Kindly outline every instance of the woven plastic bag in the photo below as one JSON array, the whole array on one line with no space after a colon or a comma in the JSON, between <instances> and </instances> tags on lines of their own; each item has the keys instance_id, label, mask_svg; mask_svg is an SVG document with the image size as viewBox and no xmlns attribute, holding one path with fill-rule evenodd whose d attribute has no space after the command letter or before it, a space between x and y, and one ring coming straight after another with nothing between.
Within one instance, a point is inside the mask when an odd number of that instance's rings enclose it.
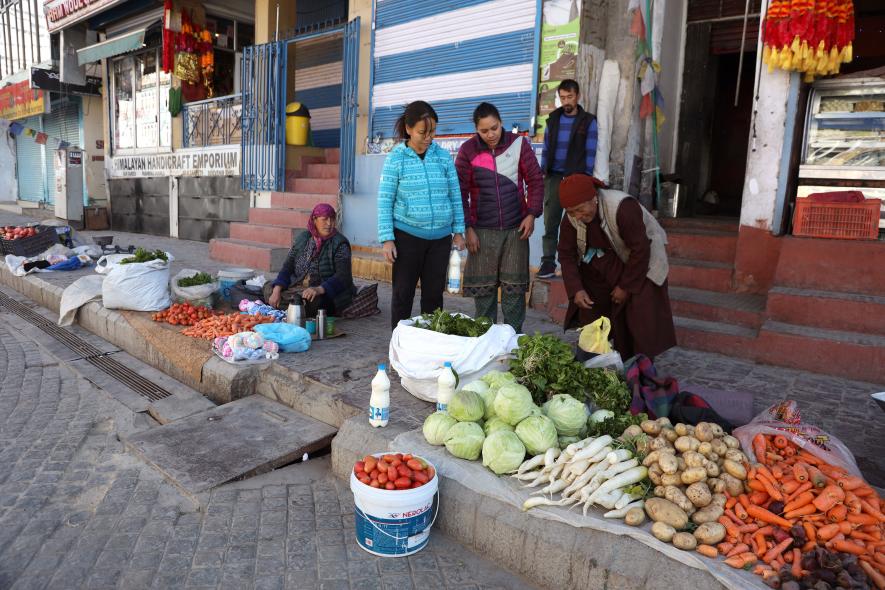
<instances>
[{"instance_id":1,"label":"woven plastic bag","mask_svg":"<svg viewBox=\"0 0 885 590\"><path fill-rule=\"evenodd\" d=\"M177 302L188 302L196 306L201 306L212 307L213 303L213 296L219 287L219 283L217 279L209 283L202 284L189 287L183 287L178 284L179 280L197 275L200 271L193 269L182 269L172 278L170 286L173 299Z\"/></svg>"},{"instance_id":2,"label":"woven plastic bag","mask_svg":"<svg viewBox=\"0 0 885 590\"><path fill-rule=\"evenodd\" d=\"M752 440L758 434L782 435L802 449L834 466L840 467L854 475L862 477L861 473L850 450L838 439L815 426L803 423L798 405L794 400L786 400L770 407L758 415L749 423L734 430L733 434L740 442L744 451L749 457L753 457Z\"/></svg>"},{"instance_id":3,"label":"woven plastic bag","mask_svg":"<svg viewBox=\"0 0 885 590\"><path fill-rule=\"evenodd\" d=\"M611 323L608 317L602 316L592 323L579 328L580 335L578 344L580 348L586 352L601 355L610 353L612 350L608 338L611 327Z\"/></svg>"}]
</instances>

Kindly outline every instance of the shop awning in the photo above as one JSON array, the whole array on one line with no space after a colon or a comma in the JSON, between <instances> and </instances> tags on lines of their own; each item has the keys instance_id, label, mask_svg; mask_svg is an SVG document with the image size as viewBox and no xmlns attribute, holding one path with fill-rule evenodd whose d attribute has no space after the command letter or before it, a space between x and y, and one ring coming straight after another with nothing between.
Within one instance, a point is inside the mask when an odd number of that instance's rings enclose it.
<instances>
[{"instance_id":1,"label":"shop awning","mask_svg":"<svg viewBox=\"0 0 885 590\"><path fill-rule=\"evenodd\" d=\"M103 59L123 54L140 48L144 46L144 40L146 29L142 28L84 48L77 50L78 60L78 65L82 65Z\"/></svg>"}]
</instances>

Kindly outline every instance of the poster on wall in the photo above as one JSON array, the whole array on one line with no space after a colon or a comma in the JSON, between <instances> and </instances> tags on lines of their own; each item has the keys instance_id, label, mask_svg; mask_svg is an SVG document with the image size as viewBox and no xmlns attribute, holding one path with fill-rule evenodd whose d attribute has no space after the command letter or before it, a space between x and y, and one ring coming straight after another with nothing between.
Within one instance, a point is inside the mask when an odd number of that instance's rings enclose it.
<instances>
[{"instance_id":1,"label":"poster on wall","mask_svg":"<svg viewBox=\"0 0 885 590\"><path fill-rule=\"evenodd\" d=\"M543 17L541 31L541 40L539 64L539 80L536 133L536 140L541 141L549 114L559 106L556 90L562 80L575 78L579 43L581 2L577 0L545 0L543 4Z\"/></svg>"}]
</instances>

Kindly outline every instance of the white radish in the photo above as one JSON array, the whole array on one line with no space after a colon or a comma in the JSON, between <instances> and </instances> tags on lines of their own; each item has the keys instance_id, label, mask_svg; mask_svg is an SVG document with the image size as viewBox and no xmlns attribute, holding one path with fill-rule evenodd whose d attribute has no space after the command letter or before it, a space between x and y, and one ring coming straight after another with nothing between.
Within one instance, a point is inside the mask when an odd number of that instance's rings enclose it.
<instances>
[{"instance_id":1,"label":"white radish","mask_svg":"<svg viewBox=\"0 0 885 590\"><path fill-rule=\"evenodd\" d=\"M519 466L517 470L517 474L521 474L535 469L539 467L544 463L545 459L545 455L538 455L525 461Z\"/></svg>"},{"instance_id":2,"label":"white radish","mask_svg":"<svg viewBox=\"0 0 885 590\"><path fill-rule=\"evenodd\" d=\"M633 508L644 508L644 500L639 500L627 504L619 508L616 506L615 510L612 510L603 514L604 518L621 518L625 517L628 511Z\"/></svg>"},{"instance_id":3,"label":"white radish","mask_svg":"<svg viewBox=\"0 0 885 590\"><path fill-rule=\"evenodd\" d=\"M631 494L626 492L622 494L620 499L616 503L614 508L618 510L631 503L642 498L642 496L637 494Z\"/></svg>"},{"instance_id":4,"label":"white radish","mask_svg":"<svg viewBox=\"0 0 885 590\"><path fill-rule=\"evenodd\" d=\"M632 458L632 454L629 450L623 449L618 449L620 450L613 451L607 454L606 459L609 464L614 465L621 462Z\"/></svg>"},{"instance_id":5,"label":"white radish","mask_svg":"<svg viewBox=\"0 0 885 590\"><path fill-rule=\"evenodd\" d=\"M530 472L525 472L521 474L518 473L511 476L512 477L522 481L531 481L537 478L542 473L539 471L528 471Z\"/></svg>"},{"instance_id":6,"label":"white radish","mask_svg":"<svg viewBox=\"0 0 885 590\"><path fill-rule=\"evenodd\" d=\"M589 459L592 464L601 463L605 463L605 460L608 454L612 452L612 448L610 446L606 446L595 454L594 456Z\"/></svg>"},{"instance_id":7,"label":"white radish","mask_svg":"<svg viewBox=\"0 0 885 590\"><path fill-rule=\"evenodd\" d=\"M577 442L571 444L566 447L565 452L572 456L592 442L594 439L593 437L589 437Z\"/></svg>"},{"instance_id":8,"label":"white radish","mask_svg":"<svg viewBox=\"0 0 885 590\"><path fill-rule=\"evenodd\" d=\"M637 459L633 459L612 465L602 473L602 478L609 479L619 474L632 468L636 467L640 464Z\"/></svg>"},{"instance_id":9,"label":"white radish","mask_svg":"<svg viewBox=\"0 0 885 590\"><path fill-rule=\"evenodd\" d=\"M552 447L545 452L543 460L545 467L552 466L555 460L560 456L561 452L559 448L555 447Z\"/></svg>"},{"instance_id":10,"label":"white radish","mask_svg":"<svg viewBox=\"0 0 885 590\"><path fill-rule=\"evenodd\" d=\"M549 479L551 482L559 478L560 474L562 473L565 468L565 464L560 464L554 466L550 472Z\"/></svg>"},{"instance_id":11,"label":"white radish","mask_svg":"<svg viewBox=\"0 0 885 590\"><path fill-rule=\"evenodd\" d=\"M612 436L604 435L597 438L591 443L576 453L572 458L573 461L580 461L585 459L594 457L598 452L613 442Z\"/></svg>"},{"instance_id":12,"label":"white radish","mask_svg":"<svg viewBox=\"0 0 885 590\"><path fill-rule=\"evenodd\" d=\"M575 463L569 464L565 471L565 475L573 474L574 476L578 476L582 474L589 468L591 464L591 460L585 460Z\"/></svg>"},{"instance_id":13,"label":"white radish","mask_svg":"<svg viewBox=\"0 0 885 590\"><path fill-rule=\"evenodd\" d=\"M608 493L597 499L596 504L597 504L609 510L614 509L615 505L620 498L624 494L619 490L613 490Z\"/></svg>"},{"instance_id":14,"label":"white radish","mask_svg":"<svg viewBox=\"0 0 885 590\"><path fill-rule=\"evenodd\" d=\"M564 493L564 495L570 495L583 487L588 483L589 483L594 476L602 471L607 465L604 463L599 463L592 466L577 479L573 483Z\"/></svg>"},{"instance_id":15,"label":"white radish","mask_svg":"<svg viewBox=\"0 0 885 590\"><path fill-rule=\"evenodd\" d=\"M526 511L532 508L545 505L550 506L563 506L563 500L555 500L542 496L534 497L528 499L523 503L522 510Z\"/></svg>"},{"instance_id":16,"label":"white radish","mask_svg":"<svg viewBox=\"0 0 885 590\"><path fill-rule=\"evenodd\" d=\"M543 472L535 478L532 482L522 487L526 488L535 487L544 483L549 483L552 479L549 474Z\"/></svg>"},{"instance_id":17,"label":"white radish","mask_svg":"<svg viewBox=\"0 0 885 590\"><path fill-rule=\"evenodd\" d=\"M550 495L550 496L563 490L568 484L565 480L556 480L544 488L540 490L534 492L530 495L545 494Z\"/></svg>"},{"instance_id":18,"label":"white radish","mask_svg":"<svg viewBox=\"0 0 885 590\"><path fill-rule=\"evenodd\" d=\"M635 484L647 477L648 469L643 466L636 466L604 482L587 500L593 502L614 490Z\"/></svg>"}]
</instances>

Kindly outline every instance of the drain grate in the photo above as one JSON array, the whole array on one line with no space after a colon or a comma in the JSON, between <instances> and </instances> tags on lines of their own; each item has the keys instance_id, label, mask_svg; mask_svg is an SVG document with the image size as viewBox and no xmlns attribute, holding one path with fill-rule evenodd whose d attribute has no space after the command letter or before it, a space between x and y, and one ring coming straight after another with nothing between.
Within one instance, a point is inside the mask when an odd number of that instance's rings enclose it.
<instances>
[{"instance_id":1,"label":"drain grate","mask_svg":"<svg viewBox=\"0 0 885 590\"><path fill-rule=\"evenodd\" d=\"M149 380L142 377L125 365L112 358L69 331L61 328L29 307L0 292L0 306L4 308L39 328L45 333L54 338L79 355L86 361L131 389L140 395L152 401L158 401L168 397L173 394Z\"/></svg>"}]
</instances>

